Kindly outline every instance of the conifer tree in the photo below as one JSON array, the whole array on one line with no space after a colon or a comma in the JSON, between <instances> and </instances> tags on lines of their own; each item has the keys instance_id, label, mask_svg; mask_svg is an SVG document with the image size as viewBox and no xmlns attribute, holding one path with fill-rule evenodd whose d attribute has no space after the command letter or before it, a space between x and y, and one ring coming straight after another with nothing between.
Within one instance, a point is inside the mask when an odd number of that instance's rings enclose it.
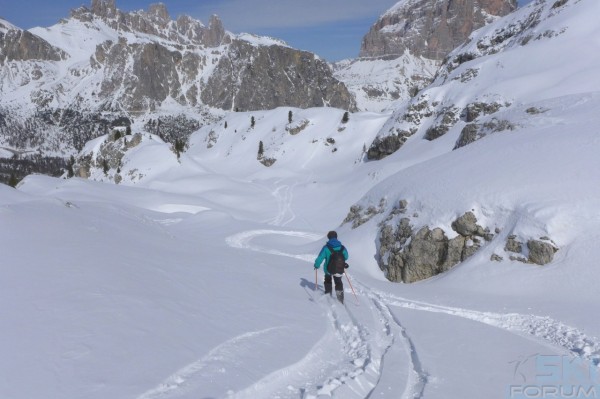
<instances>
[{"instance_id":1,"label":"conifer tree","mask_svg":"<svg viewBox=\"0 0 600 399\"><path fill-rule=\"evenodd\" d=\"M262 141L259 141L259 145L257 159L262 159L264 154L264 146Z\"/></svg>"},{"instance_id":2,"label":"conifer tree","mask_svg":"<svg viewBox=\"0 0 600 399\"><path fill-rule=\"evenodd\" d=\"M347 110L343 115L343 117L341 121L341 122L345 124L346 123L349 121L349 113Z\"/></svg>"},{"instance_id":3,"label":"conifer tree","mask_svg":"<svg viewBox=\"0 0 600 399\"><path fill-rule=\"evenodd\" d=\"M14 174L15 173L11 173L9 180L8 185L12 187L16 187L17 183L18 185L18 180Z\"/></svg>"},{"instance_id":4,"label":"conifer tree","mask_svg":"<svg viewBox=\"0 0 600 399\"><path fill-rule=\"evenodd\" d=\"M292 111L290 110L288 113L288 122L291 123L292 123L293 115Z\"/></svg>"},{"instance_id":5,"label":"conifer tree","mask_svg":"<svg viewBox=\"0 0 600 399\"><path fill-rule=\"evenodd\" d=\"M181 154L185 149L185 141L181 139L177 139L175 140L174 149L176 154L178 159L179 159Z\"/></svg>"},{"instance_id":6,"label":"conifer tree","mask_svg":"<svg viewBox=\"0 0 600 399\"><path fill-rule=\"evenodd\" d=\"M75 159L73 155L72 154L69 161L67 164L67 176L68 178L72 178L74 176L74 172L73 168L75 161Z\"/></svg>"}]
</instances>

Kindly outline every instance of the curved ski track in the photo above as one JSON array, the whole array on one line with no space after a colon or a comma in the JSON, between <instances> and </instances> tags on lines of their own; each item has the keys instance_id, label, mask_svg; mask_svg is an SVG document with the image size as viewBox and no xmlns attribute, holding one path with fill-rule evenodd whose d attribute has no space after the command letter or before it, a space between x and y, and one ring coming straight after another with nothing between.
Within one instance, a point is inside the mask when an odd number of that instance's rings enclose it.
<instances>
[{"instance_id":1,"label":"curved ski track","mask_svg":"<svg viewBox=\"0 0 600 399\"><path fill-rule=\"evenodd\" d=\"M240 391L223 393L225 397L234 399L267 398L291 398L314 399L321 397L334 397L346 399L366 399L377 395L381 380L393 380L398 386L398 379L403 378L404 389L401 399L422 399L429 375L420 360L409 334L392 311L392 306L435 313L441 313L482 323L528 339L533 339L559 351L573 354L589 361L598 366L600 362L600 342L580 330L548 317L511 313L506 314L480 311L434 304L412 300L374 289L354 280L357 292L363 299L361 306L341 305L336 300L325 296L316 301L329 320L327 332L303 358L295 363L273 372ZM193 380L207 370L207 361L215 353L240 341L267 332L266 331L250 332L218 346L203 358L177 372L156 388L142 395L137 399L171 398L179 396L188 385L197 385ZM226 239L228 246L313 262L314 256L309 254L290 254L276 250L254 246L250 243L255 237L275 234L317 240L321 235L306 232L267 230L255 230L238 233ZM406 374L398 377L398 368L385 368L386 357L406 367ZM339 352L332 354L331 348L339 347Z\"/></svg>"}]
</instances>

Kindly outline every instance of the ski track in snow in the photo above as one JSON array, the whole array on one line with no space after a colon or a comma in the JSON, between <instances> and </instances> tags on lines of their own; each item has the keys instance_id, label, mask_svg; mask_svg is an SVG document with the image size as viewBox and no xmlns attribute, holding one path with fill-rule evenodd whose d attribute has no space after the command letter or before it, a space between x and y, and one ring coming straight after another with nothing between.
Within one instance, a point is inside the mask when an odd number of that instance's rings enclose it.
<instances>
[{"instance_id":1,"label":"ski track in snow","mask_svg":"<svg viewBox=\"0 0 600 399\"><path fill-rule=\"evenodd\" d=\"M385 356L392 353L394 357L402 359L402 363L408 365L402 399L417 399L421 397L427 380L427 375L422 369L412 341L400 323L392 314L388 307L377 294L372 294L364 307L350 312L346 305L337 304L337 300L324 297L317 301L327 315L330 322L330 329L324 337L301 361L274 372L243 390L227 397L239 399L259 397L316 399L323 396L345 398L367 398L375 392L380 380L389 372L391 381L398 381L397 370L384 369ZM291 231L263 230L256 230L238 233L229 237L225 240L231 247L290 257L312 262L315 255L295 255L251 245L251 240L259 236L276 234L299 237L314 240L321 238L319 234ZM331 361L332 348L341 348L335 357L335 361ZM397 339L400 345L394 345Z\"/></svg>"},{"instance_id":2,"label":"ski track in snow","mask_svg":"<svg viewBox=\"0 0 600 399\"><path fill-rule=\"evenodd\" d=\"M389 293L375 290L355 280L360 295L367 299L368 313L363 313L357 308L351 311L345 306L318 301L326 311L332 326L329 335L334 334L343 350L337 365L323 368L322 353L330 354L330 348L317 348L316 353L310 352L300 362L275 372L242 391L235 394L231 398L272 397L282 398L289 397L311 399L323 396L345 398L368 398L377 392L379 382L393 373L392 379L399 380L398 369L388 370L384 367L386 355L393 353L394 358L403 357L408 366L402 399L421 399L429 377L421 362L409 335L390 308L399 307L421 311L445 314L470 320L492 326L528 339L539 341L552 348L578 356L598 366L600 362L600 342L580 330L548 317L511 313L493 313L446 306L411 300ZM314 255L295 255L251 245L250 241L258 236L279 234L317 240L321 235L303 232L268 230L254 230L240 233L227 238L227 243L233 247L299 259L309 262L313 261ZM315 361L320 362L323 373L309 373ZM375 318L376 322L364 324L368 314ZM395 343L399 342L404 349L403 355ZM325 337L325 341L331 341L331 337ZM331 374L325 373L329 369Z\"/></svg>"},{"instance_id":3,"label":"ski track in snow","mask_svg":"<svg viewBox=\"0 0 600 399\"><path fill-rule=\"evenodd\" d=\"M240 335L228 340L214 348L202 358L186 366L173 374L155 388L148 391L137 397L137 399L166 399L179 397L197 388L207 381L212 381L213 378L221 376L226 373L231 373L231 369L235 368L241 351L247 351L251 341L264 339L263 336L275 330L281 329L284 327L273 327L264 330L248 332Z\"/></svg>"},{"instance_id":4,"label":"ski track in snow","mask_svg":"<svg viewBox=\"0 0 600 399\"><path fill-rule=\"evenodd\" d=\"M515 313L504 313L485 312L446 306L411 300L388 293L378 292L358 283L361 291L368 296L378 295L386 305L436 313L442 313L452 316L464 318L498 328L521 336L539 340L549 346L582 358L597 366L600 364L600 343L597 339L587 336L583 331L548 317Z\"/></svg>"},{"instance_id":5,"label":"ski track in snow","mask_svg":"<svg viewBox=\"0 0 600 399\"><path fill-rule=\"evenodd\" d=\"M270 225L279 226L284 226L293 221L296 217L296 216L291 207L291 203L293 198L293 193L292 193L294 186L284 185L276 188L272 193L276 200L278 205L278 215L274 219L269 222Z\"/></svg>"},{"instance_id":6,"label":"ski track in snow","mask_svg":"<svg viewBox=\"0 0 600 399\"><path fill-rule=\"evenodd\" d=\"M253 230L239 233L226 238L226 243L230 246L234 248L251 250L257 252L289 257L309 262L314 261L314 255L308 254L290 254L276 250L264 248L250 244L250 241L259 236L268 235L280 235L304 238L308 241L314 241L322 238L322 234L318 234L305 232L273 230Z\"/></svg>"}]
</instances>

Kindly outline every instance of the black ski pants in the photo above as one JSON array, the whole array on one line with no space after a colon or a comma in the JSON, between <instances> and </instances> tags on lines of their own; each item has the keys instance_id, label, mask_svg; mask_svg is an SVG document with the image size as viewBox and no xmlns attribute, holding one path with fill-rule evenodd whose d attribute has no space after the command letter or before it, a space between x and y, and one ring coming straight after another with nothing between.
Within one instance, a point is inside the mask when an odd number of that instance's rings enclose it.
<instances>
[{"instance_id":1,"label":"black ski pants","mask_svg":"<svg viewBox=\"0 0 600 399\"><path fill-rule=\"evenodd\" d=\"M335 291L343 291L343 284L341 275L340 277L333 276L329 274L325 274L324 283L325 292L327 295L327 293L331 294L332 292L332 278L335 285Z\"/></svg>"}]
</instances>

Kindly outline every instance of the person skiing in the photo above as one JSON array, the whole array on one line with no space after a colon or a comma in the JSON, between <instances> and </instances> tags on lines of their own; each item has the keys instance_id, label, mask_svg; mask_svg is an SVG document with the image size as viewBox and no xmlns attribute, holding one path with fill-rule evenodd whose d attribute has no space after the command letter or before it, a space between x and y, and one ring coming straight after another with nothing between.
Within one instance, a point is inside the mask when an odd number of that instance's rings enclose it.
<instances>
[{"instance_id":1,"label":"person skiing","mask_svg":"<svg viewBox=\"0 0 600 399\"><path fill-rule=\"evenodd\" d=\"M337 238L337 232L331 230L327 235L328 241L319 254L314 263L315 270L319 269L321 265L324 261L324 272L325 276L324 280L325 294L329 294L332 295L332 278L335 285L336 297L343 304L344 297L342 277L344 273L344 269L348 267L346 261L348 258L348 251Z\"/></svg>"}]
</instances>

